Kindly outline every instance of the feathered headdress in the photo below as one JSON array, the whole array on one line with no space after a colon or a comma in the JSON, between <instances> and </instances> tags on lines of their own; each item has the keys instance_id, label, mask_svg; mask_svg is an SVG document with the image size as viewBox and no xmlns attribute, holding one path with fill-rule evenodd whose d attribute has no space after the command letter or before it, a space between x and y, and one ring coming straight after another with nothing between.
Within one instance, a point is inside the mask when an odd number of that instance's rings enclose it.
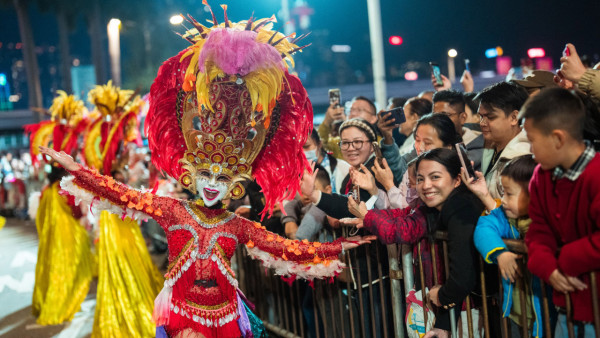
<instances>
[{"instance_id":1,"label":"feathered headdress","mask_svg":"<svg viewBox=\"0 0 600 338\"><path fill-rule=\"evenodd\" d=\"M77 148L77 141L78 137L85 128L87 124L86 116L87 111L82 100L76 99L74 95L69 95L61 90L57 90L58 96L54 99L49 111L52 120L25 126L25 131L30 134L30 152L34 163L38 162L39 146L44 146L51 147L57 151L64 151L70 154Z\"/></svg>"},{"instance_id":2,"label":"feathered headdress","mask_svg":"<svg viewBox=\"0 0 600 338\"><path fill-rule=\"evenodd\" d=\"M131 90L123 90L113 85L111 80L105 85L98 85L88 93L88 101L94 105L99 116L89 125L84 142L84 157L87 165L102 171L106 174L110 173L118 156L119 145L134 142L141 145L141 137L139 133L139 122L137 116L145 102Z\"/></svg>"},{"instance_id":3,"label":"feathered headdress","mask_svg":"<svg viewBox=\"0 0 600 338\"><path fill-rule=\"evenodd\" d=\"M227 19L227 6L222 4L225 14L224 22L218 23L212 11L212 27L205 27L191 17L186 18L194 27L181 36L193 44L161 65L151 89L150 106L145 125L154 164L195 192L196 176L202 171L208 171L213 175L225 175L231 180L230 193L231 198L241 198L244 192L240 182L253 176L264 190L266 209L272 211L274 205L283 199L293 197L299 188L300 178L307 164L302 148L312 127L312 108L305 89L298 78L288 73L288 66L293 64L292 54L301 50L295 43L306 35L295 38L295 34L288 36L271 30L275 17L233 23Z\"/></svg>"}]
</instances>

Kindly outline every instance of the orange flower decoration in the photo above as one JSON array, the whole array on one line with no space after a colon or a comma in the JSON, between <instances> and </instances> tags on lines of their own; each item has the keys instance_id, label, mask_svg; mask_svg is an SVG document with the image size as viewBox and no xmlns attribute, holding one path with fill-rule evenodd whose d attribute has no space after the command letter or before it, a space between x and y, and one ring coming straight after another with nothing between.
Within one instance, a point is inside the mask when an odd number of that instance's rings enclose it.
<instances>
[{"instance_id":1,"label":"orange flower decoration","mask_svg":"<svg viewBox=\"0 0 600 338\"><path fill-rule=\"evenodd\" d=\"M255 246L253 241L251 240L249 240L246 244L247 247L250 248L254 248L254 246Z\"/></svg>"},{"instance_id":2,"label":"orange flower decoration","mask_svg":"<svg viewBox=\"0 0 600 338\"><path fill-rule=\"evenodd\" d=\"M318 256L315 256L313 260L313 263L318 264L322 261L321 260Z\"/></svg>"},{"instance_id":3,"label":"orange flower decoration","mask_svg":"<svg viewBox=\"0 0 600 338\"><path fill-rule=\"evenodd\" d=\"M272 234L269 234L266 239L269 243L270 242L274 241L275 238L274 237Z\"/></svg>"},{"instance_id":4,"label":"orange flower decoration","mask_svg":"<svg viewBox=\"0 0 600 338\"><path fill-rule=\"evenodd\" d=\"M317 248L321 246L321 243L319 242L315 242L314 241L313 246Z\"/></svg>"},{"instance_id":5,"label":"orange flower decoration","mask_svg":"<svg viewBox=\"0 0 600 338\"><path fill-rule=\"evenodd\" d=\"M294 252L294 254L298 256L302 254L302 252L298 249L297 248Z\"/></svg>"},{"instance_id":6,"label":"orange flower decoration","mask_svg":"<svg viewBox=\"0 0 600 338\"><path fill-rule=\"evenodd\" d=\"M317 251L316 250L315 248L311 246L311 248L310 246L307 251L309 254L313 254Z\"/></svg>"},{"instance_id":7,"label":"orange flower decoration","mask_svg":"<svg viewBox=\"0 0 600 338\"><path fill-rule=\"evenodd\" d=\"M156 209L154 213L155 215L160 217L163 214L161 209L159 208L160 209Z\"/></svg>"}]
</instances>

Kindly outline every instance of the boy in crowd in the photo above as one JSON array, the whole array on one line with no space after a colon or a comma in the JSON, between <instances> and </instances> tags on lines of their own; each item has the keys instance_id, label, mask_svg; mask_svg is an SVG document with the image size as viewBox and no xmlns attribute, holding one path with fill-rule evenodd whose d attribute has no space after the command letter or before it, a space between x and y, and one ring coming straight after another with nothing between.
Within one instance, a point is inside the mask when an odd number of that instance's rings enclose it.
<instances>
[{"instance_id":1,"label":"boy in crowd","mask_svg":"<svg viewBox=\"0 0 600 338\"><path fill-rule=\"evenodd\" d=\"M593 317L591 287L599 287L590 283L590 272L600 270L600 165L600 157L583 137L586 109L580 98L565 89L545 89L526 103L519 116L524 119L524 126L532 146L532 151L538 165L531 180L529 214L532 221L525 238L529 256L528 267L531 272L552 285L554 289L553 301L559 308L559 315L555 333L557 337L567 337L566 312L566 294L569 293L572 304L576 335L594 336Z\"/></svg>"},{"instance_id":2,"label":"boy in crowd","mask_svg":"<svg viewBox=\"0 0 600 338\"><path fill-rule=\"evenodd\" d=\"M481 118L480 122L482 134L487 144L491 144L493 148L484 150L481 165L490 193L493 198L498 199L502 197L500 179L500 174L505 165L513 158L531 153L529 143L525 134L521 129L518 116L520 109L529 96L524 89L513 83L501 82L485 88L474 98L480 101L478 112Z\"/></svg>"}]
</instances>

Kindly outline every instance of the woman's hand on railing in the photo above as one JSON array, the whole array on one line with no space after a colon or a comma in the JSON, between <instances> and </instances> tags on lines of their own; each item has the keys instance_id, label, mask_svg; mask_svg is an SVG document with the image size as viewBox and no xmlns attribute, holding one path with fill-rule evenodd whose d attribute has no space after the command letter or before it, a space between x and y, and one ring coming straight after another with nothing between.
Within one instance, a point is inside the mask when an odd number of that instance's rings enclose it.
<instances>
[{"instance_id":1,"label":"woman's hand on railing","mask_svg":"<svg viewBox=\"0 0 600 338\"><path fill-rule=\"evenodd\" d=\"M368 212L365 202L360 202L360 204L357 204L355 200L351 197L350 197L347 204L349 211L355 216L361 220L364 220L365 217Z\"/></svg>"},{"instance_id":2,"label":"woman's hand on railing","mask_svg":"<svg viewBox=\"0 0 600 338\"><path fill-rule=\"evenodd\" d=\"M519 259L523 256L515 254L509 251L504 251L497 256L497 260L500 272L503 278L510 281L511 283L515 282L516 278L522 276L517 263L517 259Z\"/></svg>"},{"instance_id":3,"label":"woman's hand on railing","mask_svg":"<svg viewBox=\"0 0 600 338\"><path fill-rule=\"evenodd\" d=\"M347 250L352 249L364 244L368 244L372 241L377 239L377 237L373 235L369 235L371 236L355 236L346 238L344 242L342 242L342 246L343 250Z\"/></svg>"},{"instance_id":4,"label":"woman's hand on railing","mask_svg":"<svg viewBox=\"0 0 600 338\"><path fill-rule=\"evenodd\" d=\"M64 152L65 151L58 152L53 149L46 147L40 146L39 149L40 153L49 156L67 170L71 171L75 171L79 169L78 164L74 161L72 157Z\"/></svg>"}]
</instances>

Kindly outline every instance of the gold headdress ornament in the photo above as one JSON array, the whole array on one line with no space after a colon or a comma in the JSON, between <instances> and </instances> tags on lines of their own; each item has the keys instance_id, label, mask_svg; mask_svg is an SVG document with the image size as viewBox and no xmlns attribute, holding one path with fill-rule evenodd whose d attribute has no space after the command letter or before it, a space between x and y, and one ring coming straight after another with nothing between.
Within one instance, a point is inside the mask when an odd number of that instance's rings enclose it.
<instances>
[{"instance_id":1,"label":"gold headdress ornament","mask_svg":"<svg viewBox=\"0 0 600 338\"><path fill-rule=\"evenodd\" d=\"M133 90L123 90L113 85L111 80L105 85L97 85L88 94L88 101L96 106L96 110L100 116L91 124L86 134L84 145L84 156L87 165L103 171L107 175L113 168L113 162L117 155L118 144L122 141L126 143L139 140L138 122L137 115L140 111L144 102Z\"/></svg>"},{"instance_id":2,"label":"gold headdress ornament","mask_svg":"<svg viewBox=\"0 0 600 338\"><path fill-rule=\"evenodd\" d=\"M68 95L65 91L59 90L57 92L58 96L54 98L53 102L48 111L51 116L51 120L32 125L26 126L26 132L31 133L30 144L30 152L34 160L39 154L39 146L53 147L57 151L64 151L69 153L77 147L77 138L81 131L85 128L87 111L82 100L77 99L74 95Z\"/></svg>"},{"instance_id":3,"label":"gold headdress ornament","mask_svg":"<svg viewBox=\"0 0 600 338\"><path fill-rule=\"evenodd\" d=\"M230 183L231 198L243 197L243 189L238 182L253 176L259 181L263 180L281 184L280 189L286 193L295 188L296 173L304 170L302 146L309 132L304 130L312 127L312 110L305 91L298 79L288 73L288 67L294 64L292 54L305 47L298 47L295 43L306 36L285 35L271 30L276 17L256 20L252 18L235 23L227 19L226 5L221 5L225 12L224 22L219 23L212 12L212 27L206 27L189 16L185 19L194 26L181 36L193 44L165 62L159 71L151 90L151 103L146 122L146 130L154 164L181 182L186 187L195 192L196 179L201 172L208 172L211 176L225 175ZM258 156L269 146L278 147L278 151L290 153L280 156ZM266 194L269 207L276 198ZM262 168L258 174L257 163L262 164Z\"/></svg>"}]
</instances>

